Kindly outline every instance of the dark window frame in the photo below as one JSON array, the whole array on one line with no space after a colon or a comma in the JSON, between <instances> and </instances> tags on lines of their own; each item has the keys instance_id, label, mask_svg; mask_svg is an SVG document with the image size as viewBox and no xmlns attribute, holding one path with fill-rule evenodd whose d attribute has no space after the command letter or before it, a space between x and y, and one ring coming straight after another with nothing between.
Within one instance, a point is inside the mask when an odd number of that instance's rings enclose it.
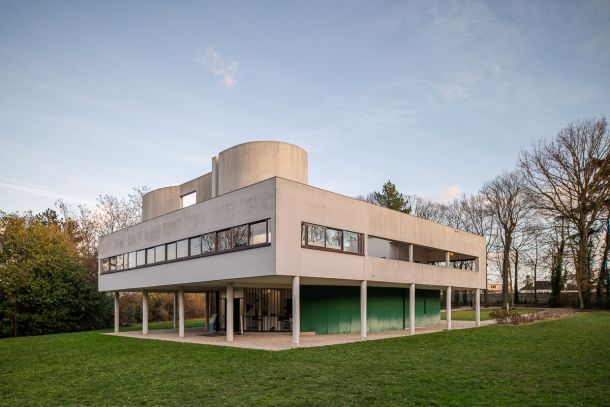
<instances>
[{"instance_id":1,"label":"dark window frame","mask_svg":"<svg viewBox=\"0 0 610 407\"><path fill-rule=\"evenodd\" d=\"M267 218L243 224L201 234L178 240L133 251L136 256L137 263L137 252L144 250L145 254L145 264L141 265L136 265L132 267L125 267L121 270L108 271L104 272L102 266L100 266L100 274L108 274L122 271L139 269L147 267L199 258L257 248L262 247L271 246L271 242L269 238L269 223L272 218ZM221 251L218 250L218 233L229 230L232 241L232 229L238 227L242 227L247 226L247 245L236 247ZM196 238L202 239L202 251L203 249L203 235L214 234L214 251L192 255L190 245L190 240ZM187 240L188 244L188 256L167 260L168 245L176 244L176 256L177 254L177 241ZM264 243L250 244L251 225L261 223L266 222L266 234ZM155 249L162 246L166 258L162 261L157 261L155 252L155 259L154 263L146 263L146 256L148 249ZM109 262L110 257L124 256L128 258L130 252L119 255L111 256L100 259L103 265L105 261Z\"/></svg>"},{"instance_id":2,"label":"dark window frame","mask_svg":"<svg viewBox=\"0 0 610 407\"><path fill-rule=\"evenodd\" d=\"M309 222L301 221L301 247L308 249L347 254L351 255L364 256L364 234L362 233L330 226L325 226ZM312 225L324 228L324 247L309 245L309 230L308 232L309 225ZM355 233L358 237L358 253L344 250L344 244L343 240L344 232ZM338 249L326 247L327 243L327 236L326 231L328 229L339 231L341 235L340 244L341 248ZM303 245L303 235L305 239L305 241Z\"/></svg>"}]
</instances>

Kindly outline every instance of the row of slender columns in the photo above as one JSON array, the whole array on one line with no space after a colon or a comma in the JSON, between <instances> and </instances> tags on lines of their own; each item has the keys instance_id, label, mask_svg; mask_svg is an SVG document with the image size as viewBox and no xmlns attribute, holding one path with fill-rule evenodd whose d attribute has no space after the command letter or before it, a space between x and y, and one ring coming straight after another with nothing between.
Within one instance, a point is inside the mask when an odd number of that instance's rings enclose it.
<instances>
[{"instance_id":1,"label":"row of slender columns","mask_svg":"<svg viewBox=\"0 0 610 407\"><path fill-rule=\"evenodd\" d=\"M298 347L300 337L300 276L294 276L292 282L292 307L293 311L292 336L292 347ZM234 338L234 286L230 283L227 287L226 318L226 340L232 342ZM362 280L360 286L360 297L361 325L360 334L362 339L366 339L368 331L367 304L367 291L368 287L367 280ZM174 296L174 304L178 307L174 306L174 328L176 325L176 313L178 317L178 337L184 337L184 290L179 290ZM410 284L409 289L409 335L415 335L415 284ZM143 291L142 316L142 332L145 336L149 332L148 319L148 291ZM452 308L451 303L452 287L448 286L446 290L446 330L452 330ZM114 291L114 332L119 333L119 293ZM475 325L480 327L480 289L476 289L475 302Z\"/></svg>"}]
</instances>

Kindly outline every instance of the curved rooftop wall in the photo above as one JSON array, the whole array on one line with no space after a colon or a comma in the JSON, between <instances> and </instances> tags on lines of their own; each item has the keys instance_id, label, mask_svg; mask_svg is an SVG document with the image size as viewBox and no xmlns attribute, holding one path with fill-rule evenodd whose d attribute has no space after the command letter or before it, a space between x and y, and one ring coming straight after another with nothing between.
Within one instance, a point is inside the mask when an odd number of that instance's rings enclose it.
<instances>
[{"instance_id":1,"label":"curved rooftop wall","mask_svg":"<svg viewBox=\"0 0 610 407\"><path fill-rule=\"evenodd\" d=\"M308 160L306 151L293 144L271 141L256 141L237 145L221 152L217 157L212 158L212 172L203 175L180 185L160 188L145 194L142 201L142 221L166 214L182 208L182 196L196 192L196 204L212 198L261 181L276 176L306 184L308 180Z\"/></svg>"},{"instance_id":2,"label":"curved rooftop wall","mask_svg":"<svg viewBox=\"0 0 610 407\"><path fill-rule=\"evenodd\" d=\"M212 197L212 173L208 173L204 175L189 181L181 185L165 187L154 190L144 195L142 199L142 221L147 220L182 208L182 201L181 197L192 192L196 192L196 203L202 202Z\"/></svg>"},{"instance_id":3,"label":"curved rooftop wall","mask_svg":"<svg viewBox=\"0 0 610 407\"><path fill-rule=\"evenodd\" d=\"M257 141L237 145L221 152L218 157L218 190L218 196L258 182L276 176L306 184L308 180L308 159L306 151L295 145L287 143L270 141Z\"/></svg>"}]
</instances>

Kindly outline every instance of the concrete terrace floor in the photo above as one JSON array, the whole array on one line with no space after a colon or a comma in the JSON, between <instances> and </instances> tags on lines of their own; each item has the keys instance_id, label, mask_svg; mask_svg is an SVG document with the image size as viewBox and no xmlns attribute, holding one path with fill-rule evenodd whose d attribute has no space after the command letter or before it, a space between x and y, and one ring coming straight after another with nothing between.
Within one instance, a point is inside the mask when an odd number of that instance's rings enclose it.
<instances>
[{"instance_id":1,"label":"concrete terrace floor","mask_svg":"<svg viewBox=\"0 0 610 407\"><path fill-rule=\"evenodd\" d=\"M273 351L287 350L292 348L290 332L247 332L243 335L235 333L233 342L227 342L223 332L208 336L204 328L185 329L185 338L179 338L176 329L151 330L148 335L142 335L142 331L133 331L114 333L107 333L107 335L150 340L158 340L178 342L243 348ZM361 341L359 334L333 334L321 335L301 334L299 348L317 347L357 342ZM366 340L377 340L404 336L408 336L408 332L404 330L369 333ZM417 335L443 331L447 327L444 321L433 326L417 328L415 334ZM452 321L452 330L476 328L474 321ZM494 320L481 321L481 326L496 324Z\"/></svg>"}]
</instances>

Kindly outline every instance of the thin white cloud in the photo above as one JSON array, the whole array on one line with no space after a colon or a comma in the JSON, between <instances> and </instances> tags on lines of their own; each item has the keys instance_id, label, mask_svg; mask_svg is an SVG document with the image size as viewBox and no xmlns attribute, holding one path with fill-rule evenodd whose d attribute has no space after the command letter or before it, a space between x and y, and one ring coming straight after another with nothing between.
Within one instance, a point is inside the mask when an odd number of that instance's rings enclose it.
<instances>
[{"instance_id":1,"label":"thin white cloud","mask_svg":"<svg viewBox=\"0 0 610 407\"><path fill-rule=\"evenodd\" d=\"M78 204L95 205L95 202L89 201L80 197L68 196L60 192L48 190L38 185L28 183L15 180L10 180L7 182L0 181L0 189L7 189L27 194L57 199L63 199L69 202L78 203Z\"/></svg>"},{"instance_id":2,"label":"thin white cloud","mask_svg":"<svg viewBox=\"0 0 610 407\"><path fill-rule=\"evenodd\" d=\"M220 78L220 84L228 88L232 88L237 85L240 77L238 69L238 64L236 61L226 62L218 52L213 47L207 47L203 56L196 58L198 62L207 67L210 72L215 76Z\"/></svg>"},{"instance_id":3,"label":"thin white cloud","mask_svg":"<svg viewBox=\"0 0 610 407\"><path fill-rule=\"evenodd\" d=\"M429 197L426 197L426 199L436 202L441 203L446 203L452 201L456 198L458 198L464 194L464 191L461 186L457 185L452 185L439 193Z\"/></svg>"}]
</instances>

